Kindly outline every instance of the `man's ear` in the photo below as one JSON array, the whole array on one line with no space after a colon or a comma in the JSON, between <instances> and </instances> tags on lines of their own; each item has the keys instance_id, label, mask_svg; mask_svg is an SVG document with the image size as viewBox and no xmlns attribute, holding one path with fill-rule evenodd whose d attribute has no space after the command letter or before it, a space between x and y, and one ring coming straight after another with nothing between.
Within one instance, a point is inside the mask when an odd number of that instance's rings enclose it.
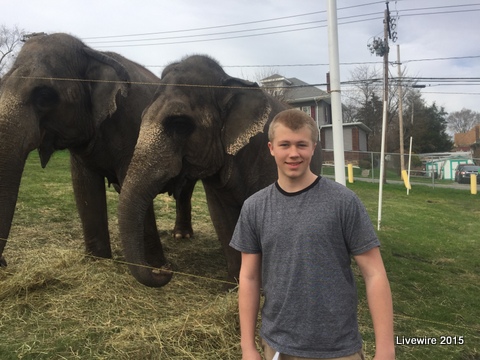
<instances>
[{"instance_id":1,"label":"man's ear","mask_svg":"<svg viewBox=\"0 0 480 360\"><path fill-rule=\"evenodd\" d=\"M271 155L274 156L273 149L273 144L270 142L268 142L268 145Z\"/></svg>"}]
</instances>

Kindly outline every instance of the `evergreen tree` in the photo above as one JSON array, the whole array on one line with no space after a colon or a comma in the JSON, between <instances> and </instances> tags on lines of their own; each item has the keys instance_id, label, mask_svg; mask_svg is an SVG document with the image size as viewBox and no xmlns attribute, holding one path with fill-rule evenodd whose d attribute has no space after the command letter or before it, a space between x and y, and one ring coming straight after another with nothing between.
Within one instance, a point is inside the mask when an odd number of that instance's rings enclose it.
<instances>
[{"instance_id":1,"label":"evergreen tree","mask_svg":"<svg viewBox=\"0 0 480 360\"><path fill-rule=\"evenodd\" d=\"M355 120L363 123L367 126L372 130L368 137L368 149L371 151L380 151L381 143L382 122L383 112L383 104L381 99L373 92L370 95L356 111Z\"/></svg>"},{"instance_id":2,"label":"evergreen tree","mask_svg":"<svg viewBox=\"0 0 480 360\"><path fill-rule=\"evenodd\" d=\"M413 136L413 152L418 153L449 152L453 148L453 143L450 137L447 133L447 114L443 107L439 107L434 103L428 107L422 99L417 98L414 104L413 123L408 124L407 129L407 137Z\"/></svg>"}]
</instances>

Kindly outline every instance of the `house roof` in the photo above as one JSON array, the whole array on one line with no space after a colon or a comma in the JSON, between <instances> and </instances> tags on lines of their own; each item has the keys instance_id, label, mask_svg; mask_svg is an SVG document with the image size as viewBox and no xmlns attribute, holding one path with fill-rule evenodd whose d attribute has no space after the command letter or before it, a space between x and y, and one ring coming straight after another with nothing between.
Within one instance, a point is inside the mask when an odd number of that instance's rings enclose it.
<instances>
[{"instance_id":1,"label":"house roof","mask_svg":"<svg viewBox=\"0 0 480 360\"><path fill-rule=\"evenodd\" d=\"M345 127L355 127L355 126L361 129L365 132L367 133L371 133L372 131L368 126L361 122L353 122L351 123L342 123L342 126ZM327 125L322 125L321 124L320 129L325 128L332 128L332 124L325 124Z\"/></svg>"},{"instance_id":2,"label":"house roof","mask_svg":"<svg viewBox=\"0 0 480 360\"><path fill-rule=\"evenodd\" d=\"M276 87L285 89L283 95L286 102L289 103L298 103L308 101L319 101L321 100L330 103L330 94L311 85L297 78L286 78L277 74L265 78L260 81L263 87Z\"/></svg>"}]
</instances>

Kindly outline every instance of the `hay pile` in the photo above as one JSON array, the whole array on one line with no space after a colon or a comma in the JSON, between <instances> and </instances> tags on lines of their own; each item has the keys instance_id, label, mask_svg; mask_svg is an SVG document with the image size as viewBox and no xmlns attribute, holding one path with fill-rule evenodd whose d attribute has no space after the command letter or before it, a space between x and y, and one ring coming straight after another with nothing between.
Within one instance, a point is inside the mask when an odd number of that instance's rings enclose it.
<instances>
[{"instance_id":1,"label":"hay pile","mask_svg":"<svg viewBox=\"0 0 480 360\"><path fill-rule=\"evenodd\" d=\"M40 251L34 251L21 266L9 266L8 272L1 272L0 303L3 311L0 320L0 331L2 335L1 358L48 359L56 358L83 359L239 359L239 337L236 294L212 290L209 281L177 275L169 286L159 289L151 289L138 284L131 276L125 266L109 261L92 261L84 258L80 252L72 250L50 249L51 254L47 257Z\"/></svg>"},{"instance_id":2,"label":"hay pile","mask_svg":"<svg viewBox=\"0 0 480 360\"><path fill-rule=\"evenodd\" d=\"M169 232L173 225L170 205L161 203L163 198L159 197L159 224L167 257L181 273L176 273L170 284L160 289L152 289L139 284L130 274L124 263L108 260L96 260L84 256L81 228L73 208L70 222L51 222L50 212L56 212L55 208L31 215L25 206L13 227L4 253L9 265L0 271L0 338L0 360L15 359L240 359L237 293L225 291L226 264L206 210L196 211L194 217L195 239L179 241L170 237ZM111 226L114 260L124 260L118 239L116 219L112 218ZM194 206L206 207L201 198Z\"/></svg>"}]
</instances>

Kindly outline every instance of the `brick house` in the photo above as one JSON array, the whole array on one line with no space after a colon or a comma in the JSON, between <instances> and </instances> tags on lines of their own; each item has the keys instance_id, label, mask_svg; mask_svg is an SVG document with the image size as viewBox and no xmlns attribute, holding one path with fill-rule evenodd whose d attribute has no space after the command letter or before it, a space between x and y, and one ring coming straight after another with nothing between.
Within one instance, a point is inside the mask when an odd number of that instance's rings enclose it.
<instances>
[{"instance_id":1,"label":"brick house","mask_svg":"<svg viewBox=\"0 0 480 360\"><path fill-rule=\"evenodd\" d=\"M455 151L470 151L474 158L480 158L480 124L479 124L469 131L465 133L458 133L454 134L454 147Z\"/></svg>"},{"instance_id":2,"label":"brick house","mask_svg":"<svg viewBox=\"0 0 480 360\"><path fill-rule=\"evenodd\" d=\"M310 115L316 122L320 130L321 147L325 150L333 150L333 134L332 129L331 98L329 93L319 89L296 78L286 78L277 74L275 74L260 81L262 87L268 92L277 98L295 108L300 109ZM368 135L371 131L367 126L360 122L355 123L343 123L343 131L344 145L346 160L356 160L349 157L358 157L358 155L350 152L368 151L367 144ZM328 157L333 157L333 151L324 153L324 160L329 161Z\"/></svg>"},{"instance_id":3,"label":"brick house","mask_svg":"<svg viewBox=\"0 0 480 360\"><path fill-rule=\"evenodd\" d=\"M275 74L260 81L262 87L271 94L281 101L286 103L295 108L298 108L310 115L317 123L320 126L327 124L331 124L331 105L330 94L306 83L296 78L286 78L280 75Z\"/></svg>"}]
</instances>

